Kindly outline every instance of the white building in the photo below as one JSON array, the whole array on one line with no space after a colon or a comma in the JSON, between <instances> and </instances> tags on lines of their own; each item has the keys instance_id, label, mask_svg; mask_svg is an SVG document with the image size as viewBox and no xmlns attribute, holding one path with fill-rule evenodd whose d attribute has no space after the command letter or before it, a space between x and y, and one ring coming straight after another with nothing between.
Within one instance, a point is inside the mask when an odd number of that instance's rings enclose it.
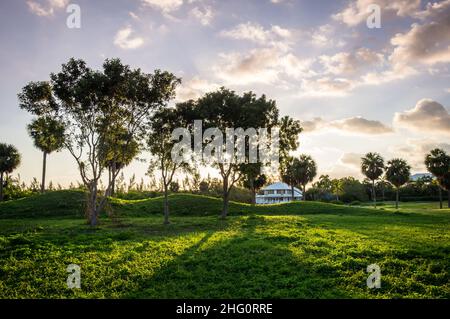
<instances>
[{"instance_id":1,"label":"white building","mask_svg":"<svg viewBox=\"0 0 450 319\"><path fill-rule=\"evenodd\" d=\"M288 202L292 200L291 186L285 183L278 182L261 189L260 194L256 195L256 204L273 204L285 202ZM302 193L299 189L294 187L294 200L302 200Z\"/></svg>"}]
</instances>

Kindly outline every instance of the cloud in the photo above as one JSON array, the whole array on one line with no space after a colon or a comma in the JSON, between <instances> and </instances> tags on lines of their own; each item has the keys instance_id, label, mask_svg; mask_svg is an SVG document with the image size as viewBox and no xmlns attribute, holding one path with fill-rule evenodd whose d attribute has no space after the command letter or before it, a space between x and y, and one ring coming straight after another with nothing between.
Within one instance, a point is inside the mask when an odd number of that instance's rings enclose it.
<instances>
[{"instance_id":1,"label":"cloud","mask_svg":"<svg viewBox=\"0 0 450 319\"><path fill-rule=\"evenodd\" d=\"M319 47L342 47L347 43L340 36L336 35L335 29L331 24L326 24L314 29L308 33L310 37L310 41L314 46Z\"/></svg>"},{"instance_id":2,"label":"cloud","mask_svg":"<svg viewBox=\"0 0 450 319\"><path fill-rule=\"evenodd\" d=\"M165 13L167 13L178 10L183 4L183 0L141 0L144 5L152 7L160 10Z\"/></svg>"},{"instance_id":3,"label":"cloud","mask_svg":"<svg viewBox=\"0 0 450 319\"><path fill-rule=\"evenodd\" d=\"M114 44L119 47L123 49L135 49L141 47L144 43L144 39L141 37L132 37L132 33L135 31L130 27L132 26L126 26L118 31L114 39Z\"/></svg>"},{"instance_id":4,"label":"cloud","mask_svg":"<svg viewBox=\"0 0 450 319\"><path fill-rule=\"evenodd\" d=\"M437 141L433 139L407 139L406 142L400 145L395 145L390 147L389 150L392 153L397 157L401 157L406 159L415 171L427 171L424 162L425 156L433 149L438 148L443 149L445 152L450 153L450 144L441 141Z\"/></svg>"},{"instance_id":5,"label":"cloud","mask_svg":"<svg viewBox=\"0 0 450 319\"><path fill-rule=\"evenodd\" d=\"M391 133L393 130L379 121L373 120L368 120L364 118L357 116L359 117L353 117L341 120L330 122L330 126L341 130L365 134L380 134Z\"/></svg>"},{"instance_id":6,"label":"cloud","mask_svg":"<svg viewBox=\"0 0 450 319\"><path fill-rule=\"evenodd\" d=\"M276 41L287 39L291 36L291 31L276 25L271 27L270 29L266 29L260 25L256 23L246 22L248 23L242 23L231 29L220 32L220 36L230 38L237 40L248 40L256 43L265 44Z\"/></svg>"},{"instance_id":7,"label":"cloud","mask_svg":"<svg viewBox=\"0 0 450 319\"><path fill-rule=\"evenodd\" d=\"M348 132L364 134L369 135L373 135L384 134L393 132L392 128L389 127L379 121L373 120L369 120L359 116L358 117L354 117L337 120L329 121L328 122L319 117L314 118L313 120L301 122L305 132L309 132L318 131L324 129L335 129Z\"/></svg>"},{"instance_id":8,"label":"cloud","mask_svg":"<svg viewBox=\"0 0 450 319\"><path fill-rule=\"evenodd\" d=\"M183 81L181 85L177 87L176 97L177 101L184 101L192 99L196 99L200 97L204 94L208 92L214 91L220 87L220 85L210 82L204 79L197 77L195 77L185 82Z\"/></svg>"},{"instance_id":9,"label":"cloud","mask_svg":"<svg viewBox=\"0 0 450 319\"><path fill-rule=\"evenodd\" d=\"M361 166L361 159L363 156L362 154L354 153L344 153L340 159L340 162L344 165L350 166L359 169Z\"/></svg>"},{"instance_id":10,"label":"cloud","mask_svg":"<svg viewBox=\"0 0 450 319\"><path fill-rule=\"evenodd\" d=\"M40 16L50 16L54 15L55 11L58 10L65 8L68 4L70 0L48 0L44 1L28 0L27 3L29 10L34 14Z\"/></svg>"},{"instance_id":11,"label":"cloud","mask_svg":"<svg viewBox=\"0 0 450 319\"><path fill-rule=\"evenodd\" d=\"M391 40L391 44L396 46L391 56L392 62L397 64L420 63L431 65L443 62L450 62L450 0L447 0L439 3L429 4L425 10L416 14L416 16L424 21L422 24L415 23L408 32L396 34Z\"/></svg>"},{"instance_id":12,"label":"cloud","mask_svg":"<svg viewBox=\"0 0 450 319\"><path fill-rule=\"evenodd\" d=\"M223 53L219 55L220 61L212 68L216 76L225 81L237 85L243 85L253 83L260 83L273 84L285 76L295 78L299 78L302 76L306 76L311 72L310 67L312 61L307 59L302 60L291 53L274 46L275 47L253 49L248 52L244 53L239 52Z\"/></svg>"},{"instance_id":13,"label":"cloud","mask_svg":"<svg viewBox=\"0 0 450 319\"><path fill-rule=\"evenodd\" d=\"M332 16L333 19L344 23L349 26L355 26L365 21L371 12L368 9L370 5L375 4L379 5L382 11L382 15L385 16L394 15L402 17L414 15L420 7L420 0L359 0L355 1L350 1L346 8Z\"/></svg>"},{"instance_id":14,"label":"cloud","mask_svg":"<svg viewBox=\"0 0 450 319\"><path fill-rule=\"evenodd\" d=\"M202 25L206 26L210 24L214 16L213 12L211 8L212 7L203 7L205 8L193 7L195 8L191 9L190 14L192 16L199 21Z\"/></svg>"},{"instance_id":15,"label":"cloud","mask_svg":"<svg viewBox=\"0 0 450 319\"><path fill-rule=\"evenodd\" d=\"M423 99L417 102L414 108L401 113L395 113L394 120L394 124L398 126L420 131L423 133L430 132L450 134L450 115L447 109L442 105L430 99Z\"/></svg>"},{"instance_id":16,"label":"cloud","mask_svg":"<svg viewBox=\"0 0 450 319\"><path fill-rule=\"evenodd\" d=\"M336 75L356 75L366 70L383 65L384 59L384 55L380 53L377 53L367 48L360 48L355 51L351 52L341 52L331 56L324 55L320 56L320 60L325 68L326 72Z\"/></svg>"}]
</instances>

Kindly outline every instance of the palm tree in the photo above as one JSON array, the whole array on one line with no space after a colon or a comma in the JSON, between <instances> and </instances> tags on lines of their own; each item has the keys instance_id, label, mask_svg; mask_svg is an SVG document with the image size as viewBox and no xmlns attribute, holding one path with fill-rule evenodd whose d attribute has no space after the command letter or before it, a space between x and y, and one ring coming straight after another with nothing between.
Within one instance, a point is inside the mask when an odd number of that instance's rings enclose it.
<instances>
[{"instance_id":1,"label":"palm tree","mask_svg":"<svg viewBox=\"0 0 450 319\"><path fill-rule=\"evenodd\" d=\"M383 173L384 167L384 161L380 154L376 153L368 153L362 158L361 169L363 174L371 181L372 187L372 197L374 202L374 206L376 209L376 200L375 181L380 178Z\"/></svg>"},{"instance_id":2,"label":"palm tree","mask_svg":"<svg viewBox=\"0 0 450 319\"><path fill-rule=\"evenodd\" d=\"M295 158L291 156L289 156L282 162L281 171L281 178L283 182L291 186L291 198L293 202L295 198L294 187L294 186L298 184L298 182L297 175L295 171L296 167L298 167L298 159Z\"/></svg>"},{"instance_id":3,"label":"palm tree","mask_svg":"<svg viewBox=\"0 0 450 319\"><path fill-rule=\"evenodd\" d=\"M35 147L43 152L43 165L42 172L41 193L44 193L45 189L46 168L47 156L48 155L56 151L59 151L63 148L65 136L65 128L63 124L59 121L47 116L43 116L45 117L40 117L32 121L32 123L28 125L28 131L34 142Z\"/></svg>"},{"instance_id":4,"label":"palm tree","mask_svg":"<svg viewBox=\"0 0 450 319\"><path fill-rule=\"evenodd\" d=\"M315 161L308 155L303 154L298 157L300 158L289 157L285 159L283 166L281 170L281 177L283 181L291 186L292 201L295 197L294 190L294 186L298 185L302 185L303 194L303 198L305 201L305 193L307 184L312 181L317 174L317 167Z\"/></svg>"},{"instance_id":5,"label":"palm tree","mask_svg":"<svg viewBox=\"0 0 450 319\"><path fill-rule=\"evenodd\" d=\"M395 186L396 190L396 209L398 209L399 193L399 187L400 187L409 181L411 168L405 160L396 158L391 160L387 163L386 174L386 178L391 184Z\"/></svg>"},{"instance_id":6,"label":"palm tree","mask_svg":"<svg viewBox=\"0 0 450 319\"><path fill-rule=\"evenodd\" d=\"M438 181L439 187L439 191L440 209L444 208L443 207L442 192L443 185L441 184L442 178L449 170L450 166L450 156L446 154L446 152L441 149L436 148L432 150L429 154L426 155L425 160L425 164L429 172L435 176Z\"/></svg>"},{"instance_id":7,"label":"palm tree","mask_svg":"<svg viewBox=\"0 0 450 319\"><path fill-rule=\"evenodd\" d=\"M12 145L5 144L0 142L0 201L3 201L3 199L4 173L9 174L20 165L21 160L21 156L16 148Z\"/></svg>"}]
</instances>

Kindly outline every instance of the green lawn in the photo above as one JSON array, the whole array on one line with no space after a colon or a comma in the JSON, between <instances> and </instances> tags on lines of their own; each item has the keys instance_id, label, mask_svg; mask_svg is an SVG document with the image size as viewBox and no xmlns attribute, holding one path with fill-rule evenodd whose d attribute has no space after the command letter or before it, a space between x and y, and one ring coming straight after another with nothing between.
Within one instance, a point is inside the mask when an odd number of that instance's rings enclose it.
<instances>
[{"instance_id":1,"label":"green lawn","mask_svg":"<svg viewBox=\"0 0 450 319\"><path fill-rule=\"evenodd\" d=\"M162 226L161 199L138 201L114 201L115 219L103 217L101 226L91 230L81 217L84 195L78 192L56 192L34 198L0 204L0 298L446 298L450 298L450 209L438 210L435 203L424 204L402 203L398 212L387 204L377 211L370 208L341 206L319 203L300 203L259 207L233 203L231 207L231 216L224 222L217 218L221 204L219 200L200 196L178 195L171 197L173 215L171 226ZM66 266L72 263L80 265L82 290L66 289ZM366 288L367 266L374 263L381 267L382 287L374 290Z\"/></svg>"}]
</instances>

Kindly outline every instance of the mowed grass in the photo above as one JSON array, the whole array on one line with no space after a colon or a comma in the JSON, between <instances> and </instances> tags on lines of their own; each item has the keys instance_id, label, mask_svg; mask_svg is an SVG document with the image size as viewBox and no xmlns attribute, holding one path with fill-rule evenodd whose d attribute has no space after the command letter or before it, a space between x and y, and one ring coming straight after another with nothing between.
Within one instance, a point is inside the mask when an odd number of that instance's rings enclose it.
<instances>
[{"instance_id":1,"label":"mowed grass","mask_svg":"<svg viewBox=\"0 0 450 319\"><path fill-rule=\"evenodd\" d=\"M161 200L129 201L114 200L115 219L102 217L100 227L91 230L82 218L83 194L76 192L58 192L20 201L0 204L0 298L450 298L450 210L436 210L433 204L409 204L397 211L388 206L378 210L316 203L300 203L259 207L233 203L230 216L224 221L217 218L221 205L220 200L200 196L178 195L171 197L173 217L171 226L162 226ZM375 263L381 267L381 289L370 289L366 287L367 266ZM66 267L73 263L81 265L81 289L68 289Z\"/></svg>"}]
</instances>

